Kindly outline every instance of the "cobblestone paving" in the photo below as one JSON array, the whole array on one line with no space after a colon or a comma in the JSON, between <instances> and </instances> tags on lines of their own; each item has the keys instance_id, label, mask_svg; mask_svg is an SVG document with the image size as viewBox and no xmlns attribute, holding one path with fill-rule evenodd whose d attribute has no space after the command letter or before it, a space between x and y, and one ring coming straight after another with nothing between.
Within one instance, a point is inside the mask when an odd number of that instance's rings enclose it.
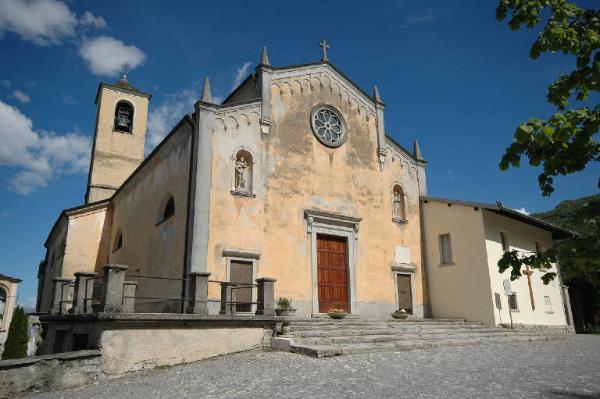
<instances>
[{"instance_id":1,"label":"cobblestone paving","mask_svg":"<svg viewBox=\"0 0 600 399\"><path fill-rule=\"evenodd\" d=\"M316 359L290 353L257 351L242 353L206 360L192 364L145 372L103 382L97 385L56 392L30 395L36 398L218 398L261 398L272 397L293 398L389 397L416 398L600 398L600 336L575 336L558 340L528 343L494 344L404 352L375 353L323 359Z\"/></svg>"}]
</instances>

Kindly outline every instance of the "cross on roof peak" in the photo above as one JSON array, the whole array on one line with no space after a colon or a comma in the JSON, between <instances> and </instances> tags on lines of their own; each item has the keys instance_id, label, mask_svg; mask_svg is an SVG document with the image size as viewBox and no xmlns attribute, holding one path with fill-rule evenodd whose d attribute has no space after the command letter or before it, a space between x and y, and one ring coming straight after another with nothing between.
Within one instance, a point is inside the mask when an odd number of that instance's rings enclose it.
<instances>
[{"instance_id":1,"label":"cross on roof peak","mask_svg":"<svg viewBox=\"0 0 600 399\"><path fill-rule=\"evenodd\" d=\"M322 49L323 53L322 58L322 62L328 62L327 51L330 47L326 40L324 38L320 43L319 45Z\"/></svg>"}]
</instances>

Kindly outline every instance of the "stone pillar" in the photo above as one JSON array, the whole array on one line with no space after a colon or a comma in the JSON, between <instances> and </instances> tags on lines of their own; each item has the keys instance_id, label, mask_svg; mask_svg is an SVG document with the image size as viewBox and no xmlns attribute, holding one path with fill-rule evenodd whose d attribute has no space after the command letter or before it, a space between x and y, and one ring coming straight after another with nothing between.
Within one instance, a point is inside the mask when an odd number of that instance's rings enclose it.
<instances>
[{"instance_id":1,"label":"stone pillar","mask_svg":"<svg viewBox=\"0 0 600 399\"><path fill-rule=\"evenodd\" d=\"M208 279L211 273L205 272L193 272L188 275L189 296L186 311L188 313L208 315Z\"/></svg>"},{"instance_id":2,"label":"stone pillar","mask_svg":"<svg viewBox=\"0 0 600 399\"><path fill-rule=\"evenodd\" d=\"M381 100L377 86L375 86L373 95L376 111L376 120L378 139L378 154L380 165L383 166L387 154L386 150L385 139L385 134L384 113L385 105Z\"/></svg>"},{"instance_id":3,"label":"stone pillar","mask_svg":"<svg viewBox=\"0 0 600 399\"><path fill-rule=\"evenodd\" d=\"M123 298L123 307L122 312L127 313L135 313L135 299L138 282L136 281L124 281Z\"/></svg>"},{"instance_id":4,"label":"stone pillar","mask_svg":"<svg viewBox=\"0 0 600 399\"><path fill-rule=\"evenodd\" d=\"M210 85L207 78L203 91L202 98L195 105L196 114L195 129L192 144L192 165L190 189L191 193L188 214L188 225L191 229L188 238L188 252L186 260L186 272L207 272L208 237L210 198L212 175L212 139L218 105L213 102L210 91Z\"/></svg>"},{"instance_id":5,"label":"stone pillar","mask_svg":"<svg viewBox=\"0 0 600 399\"><path fill-rule=\"evenodd\" d=\"M236 301L236 292L232 289L235 284L228 282L221 282L221 305L220 314L225 314L227 315L236 313L236 306L234 302Z\"/></svg>"},{"instance_id":6,"label":"stone pillar","mask_svg":"<svg viewBox=\"0 0 600 399\"><path fill-rule=\"evenodd\" d=\"M93 293L93 280L96 276L96 273L84 272L76 272L74 274L76 278L75 280L73 300L73 313L87 313L91 312L91 300Z\"/></svg>"},{"instance_id":7,"label":"stone pillar","mask_svg":"<svg viewBox=\"0 0 600 399\"><path fill-rule=\"evenodd\" d=\"M70 290L70 284L72 280L65 278L53 278L54 288L54 294L52 308L51 313L56 314L62 314L66 313L67 307L67 302L69 298Z\"/></svg>"},{"instance_id":8,"label":"stone pillar","mask_svg":"<svg viewBox=\"0 0 600 399\"><path fill-rule=\"evenodd\" d=\"M274 285L276 279L272 278L264 277L256 279L256 282L258 286L258 303L256 313L258 315L275 316L275 308Z\"/></svg>"},{"instance_id":9,"label":"stone pillar","mask_svg":"<svg viewBox=\"0 0 600 399\"><path fill-rule=\"evenodd\" d=\"M271 123L272 81L273 68L270 66L266 46L263 50L260 63L256 68L256 74L258 81L258 87L260 91L261 103L261 114L259 122L262 134L268 137L270 130Z\"/></svg>"},{"instance_id":10,"label":"stone pillar","mask_svg":"<svg viewBox=\"0 0 600 399\"><path fill-rule=\"evenodd\" d=\"M113 264L103 266L104 271L101 304L101 312L123 312L123 304L125 273L129 266Z\"/></svg>"}]
</instances>

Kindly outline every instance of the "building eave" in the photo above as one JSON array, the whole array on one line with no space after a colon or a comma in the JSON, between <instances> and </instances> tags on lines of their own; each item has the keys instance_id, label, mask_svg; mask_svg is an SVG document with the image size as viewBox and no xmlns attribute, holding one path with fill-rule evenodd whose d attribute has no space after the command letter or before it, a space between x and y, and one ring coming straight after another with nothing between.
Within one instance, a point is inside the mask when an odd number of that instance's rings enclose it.
<instances>
[{"instance_id":1,"label":"building eave","mask_svg":"<svg viewBox=\"0 0 600 399\"><path fill-rule=\"evenodd\" d=\"M500 203L496 204L492 204L443 198L424 196L420 200L426 203L430 201L435 202L460 205L483 209L512 219L543 229L552 233L552 238L555 240L577 237L578 233L569 230L544 221L517 211L513 209L504 207Z\"/></svg>"}]
</instances>

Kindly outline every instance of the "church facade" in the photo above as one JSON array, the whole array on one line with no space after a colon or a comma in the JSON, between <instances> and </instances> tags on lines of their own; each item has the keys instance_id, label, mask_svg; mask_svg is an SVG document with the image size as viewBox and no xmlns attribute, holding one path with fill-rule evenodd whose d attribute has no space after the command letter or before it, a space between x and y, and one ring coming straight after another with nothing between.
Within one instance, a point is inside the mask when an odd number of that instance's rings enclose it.
<instances>
[{"instance_id":1,"label":"church facade","mask_svg":"<svg viewBox=\"0 0 600 399\"><path fill-rule=\"evenodd\" d=\"M429 316L425 267L421 199L427 195L426 166L417 143L409 152L387 135L384 122L385 107L376 87L372 94L366 93L328 61L324 42L321 62L283 67L271 67L265 48L258 66L220 105L213 101L208 79L193 112L183 117L151 154L144 158L147 111L151 96L133 87L125 78L114 84L100 84L96 100L98 114L85 205L62 211L46 242L47 255L39 270L38 312L51 312L56 279L72 279L76 271L101 273L103 264L127 264L127 280L137 281L136 312L182 312L189 287L183 279L191 272L209 272L211 280L249 284L264 276L276 278L275 297L289 297L299 316L317 315L335 307L359 315L388 317L394 310L404 309L416 317ZM240 289L236 300L245 303L238 310L251 312L256 307L256 293L251 289ZM209 285L210 312L218 313L219 285Z\"/></svg>"},{"instance_id":2,"label":"church facade","mask_svg":"<svg viewBox=\"0 0 600 399\"><path fill-rule=\"evenodd\" d=\"M424 288L421 264L419 197L426 193L425 162L395 143L384 131L384 105L376 91L371 95L364 92L327 61L281 68L271 67L265 50L258 68L220 106L212 101L208 80L194 113L186 115L147 159L142 160L149 95L138 91L125 80L113 85L101 84L97 95L98 117L85 206L63 212L47 243L48 257L42 278L41 311L49 310L52 278L72 275L76 271L99 271L102 265L112 263L128 265L130 274L178 279L190 272L210 272L213 280L251 283L260 275L277 278L277 295L291 298L299 314L309 315L340 307L353 313L390 314L403 301L401 306L422 317ZM178 298L183 294L180 282L140 281L136 293L141 297ZM141 311L180 311L181 300L137 300ZM218 299L217 286L211 294Z\"/></svg>"}]
</instances>

